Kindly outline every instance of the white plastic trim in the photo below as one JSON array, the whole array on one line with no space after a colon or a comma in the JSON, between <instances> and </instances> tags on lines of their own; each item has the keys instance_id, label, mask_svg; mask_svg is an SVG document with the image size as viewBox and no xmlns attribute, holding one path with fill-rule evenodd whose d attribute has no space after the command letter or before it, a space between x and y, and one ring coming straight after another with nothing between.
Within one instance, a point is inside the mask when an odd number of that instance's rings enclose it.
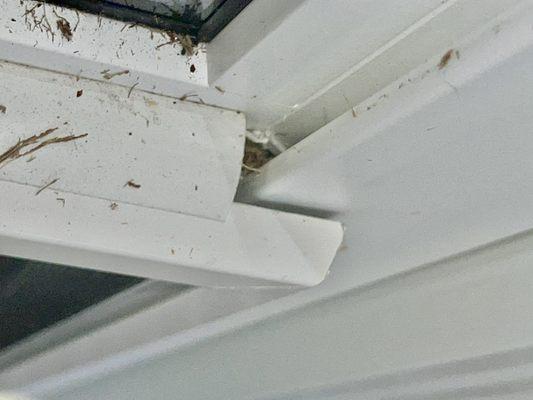
<instances>
[{"instance_id":1,"label":"white plastic trim","mask_svg":"<svg viewBox=\"0 0 533 400\"><path fill-rule=\"evenodd\" d=\"M11 157L0 164L0 180L30 185L37 189L57 179L51 189L98 198L219 220L226 219L239 182L244 144L245 120L242 114L186 102L106 83L102 83L0 61L0 104L4 108L0 115L0 155L18 143L48 130L54 131L19 150L20 155L48 141L75 136L79 138L69 142L51 143L21 158Z\"/></svg>"},{"instance_id":2,"label":"white plastic trim","mask_svg":"<svg viewBox=\"0 0 533 400\"><path fill-rule=\"evenodd\" d=\"M267 324L260 324L252 309L211 324L177 334L130 351L35 381L31 374L42 375L50 361L55 366L76 347L66 346L62 351L45 354L0 375L5 388L46 399L93 399L104 393L116 399L132 398L132 389L139 400L149 395L156 399L163 399L180 388L186 398L199 399L209 394L212 399L234 398L239 399L255 398L268 400L309 399L315 400L452 398L469 399L492 395L499 399L514 393L530 393L533 377L533 361L530 312L532 304L530 288L533 277L531 269L533 236L530 232L426 266L416 271L353 290L295 313L283 313L269 320ZM98 344L98 336L84 340ZM274 308L271 302L261 308ZM206 334L215 339L205 342ZM139 327L147 325L138 320Z\"/></svg>"},{"instance_id":3,"label":"white plastic trim","mask_svg":"<svg viewBox=\"0 0 533 400\"><path fill-rule=\"evenodd\" d=\"M323 280L342 238L342 227L337 223L232 203L240 177L245 128L242 114L130 89L107 83L96 82L4 62L0 64L0 123L0 154L5 158L0 166L0 254L8 255L196 285L219 286L263 285L315 285ZM22 148L9 151L22 143ZM73 135L75 139L62 143Z\"/></svg>"},{"instance_id":4,"label":"white plastic trim","mask_svg":"<svg viewBox=\"0 0 533 400\"><path fill-rule=\"evenodd\" d=\"M311 286L322 282L342 240L343 232L339 223L293 214L285 213L234 203L226 221L222 222L125 204L113 211L109 206L109 201L56 191L46 191L36 197L34 187L8 182L0 182L2 201L0 208L0 254L151 278L204 286L269 286L282 284ZM65 200L65 205L57 200L58 196Z\"/></svg>"}]
</instances>

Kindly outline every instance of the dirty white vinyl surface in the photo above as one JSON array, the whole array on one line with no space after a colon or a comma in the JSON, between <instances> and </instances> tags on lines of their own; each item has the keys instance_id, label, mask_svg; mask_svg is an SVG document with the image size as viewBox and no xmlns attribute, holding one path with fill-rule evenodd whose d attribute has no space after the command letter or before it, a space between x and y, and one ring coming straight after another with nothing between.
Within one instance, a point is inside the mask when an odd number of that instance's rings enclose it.
<instances>
[{"instance_id":1,"label":"dirty white vinyl surface","mask_svg":"<svg viewBox=\"0 0 533 400\"><path fill-rule=\"evenodd\" d=\"M340 223L232 203L241 174L245 125L243 114L151 94L106 83L95 82L7 63L0 63L0 194L0 254L202 286L285 285L314 285L322 282L344 235Z\"/></svg>"},{"instance_id":2,"label":"dirty white vinyl surface","mask_svg":"<svg viewBox=\"0 0 533 400\"><path fill-rule=\"evenodd\" d=\"M110 208L108 201L48 190L35 197L33 187L0 181L2 200L0 207L0 254L169 281L212 287L302 285L307 286L316 285L324 279L342 239L343 231L340 223L294 214L284 213L247 205L234 203L226 221L222 222L125 204L121 204L114 210Z\"/></svg>"},{"instance_id":3,"label":"dirty white vinyl surface","mask_svg":"<svg viewBox=\"0 0 533 400\"><path fill-rule=\"evenodd\" d=\"M17 154L0 164L0 180L30 185L38 189L52 182L51 189L103 199L221 220L226 218L239 180L244 141L244 117L236 113L204 106L193 105L182 101L107 84L103 84L0 62L0 104L4 107L1 112L0 155L21 141ZM31 140L30 144L23 146L23 140Z\"/></svg>"}]
</instances>

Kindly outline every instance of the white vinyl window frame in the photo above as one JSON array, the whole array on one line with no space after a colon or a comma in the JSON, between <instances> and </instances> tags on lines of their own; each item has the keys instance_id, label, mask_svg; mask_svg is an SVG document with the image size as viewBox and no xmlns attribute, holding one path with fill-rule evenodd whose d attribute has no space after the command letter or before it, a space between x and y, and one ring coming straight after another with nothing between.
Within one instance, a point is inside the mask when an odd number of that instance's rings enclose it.
<instances>
[{"instance_id":1,"label":"white vinyl window frame","mask_svg":"<svg viewBox=\"0 0 533 400\"><path fill-rule=\"evenodd\" d=\"M242 97L209 85L205 45L200 44L194 54L181 54L179 42L168 45L169 37L164 33L29 0L21 3L2 0L0 47L3 92L2 103L8 105L2 121L15 127L44 120L57 113L72 113L59 137L89 127L105 132L113 123L136 118L149 130L158 130L157 126L176 120L183 129L182 115L194 138L204 134L212 139L200 145L201 154L182 148L176 157L199 159L204 155L210 163L192 174L201 182L211 172L229 188L206 186L213 191L202 204L181 200L175 203L140 197L122 202L109 201L105 187L94 199L82 196L95 192L89 181L95 176L92 170L74 186L69 181L67 163L60 180L13 167L19 160L11 161L2 172L3 213L0 249L6 255L167 280L208 287L186 287L185 292L160 282L146 282L127 290L13 346L0 357L0 368L12 368L48 353L54 360L68 342L86 355L76 359L66 358L56 364L59 368L44 367L41 378L59 372L68 365L72 368L221 318L296 291L299 285L315 285L323 279L342 238L342 228L339 223L306 216L264 209L244 204L230 204L239 179L244 134L244 115L239 110L243 108ZM61 155L45 155L21 166L27 169L35 162L65 162L81 149L85 156L91 152L81 142L64 148ZM131 116L119 107L97 127L90 114L76 118L80 105L73 102L75 98L85 101L84 109L93 110L95 122L122 98L132 104ZM232 258L223 262L228 269L211 268L212 260L201 253L209 239L216 238L207 253L227 254ZM24 104L24 93L32 93L37 104L28 106L28 115L13 115L14 103ZM108 341L109 347L85 342L87 332L117 338ZM54 27L57 20L72 21L72 41ZM170 232L180 227L170 238L177 243L192 242L182 249L161 238L165 230ZM17 142L19 133L14 128L12 136L2 136L2 148ZM160 114L151 116L150 108L155 105L167 107ZM115 254L105 248L110 244L115 249L122 239L124 248ZM146 321L149 327L158 326L156 335L138 326ZM42 194L38 191L49 181L55 184ZM91 219L104 209L108 210L105 218ZM86 221L82 224L71 224L82 214ZM100 150L110 147L104 134ZM119 146L129 147L126 132ZM222 106L229 111L207 107L204 103ZM250 245L260 251L254 255L245 248ZM33 114L39 103L45 105L38 115ZM27 131L36 132L37 127L24 125ZM207 121L206 126L198 125L198 117ZM127 228L121 238L119 223ZM268 262L262 268L258 263L262 257ZM106 165L108 171L117 171L117 166ZM265 245L267 236L273 241L273 246ZM65 242L64 231L69 231L70 238ZM136 138L144 145L148 138ZM231 244L231 239L247 240ZM221 133L231 139L220 139Z\"/></svg>"},{"instance_id":2,"label":"white vinyl window frame","mask_svg":"<svg viewBox=\"0 0 533 400\"><path fill-rule=\"evenodd\" d=\"M432 39L419 39L421 35L412 35L418 32L426 32L425 28L452 24L457 29L452 29L455 41L468 32L462 31L468 25L464 20L458 19L461 14L472 16L473 12L464 12L464 6L471 10L483 7L486 13L473 17L472 26L479 27L510 7L510 3L492 2L451 2L434 8L424 16L416 20L404 31L393 40L380 47L341 79L321 85L322 91L318 90L309 97L310 101L304 105L294 103L289 106L290 100L283 104L265 103L257 104L263 100L252 99L254 93L247 93L250 97L245 101L243 94L222 93L214 88L214 84L225 84L224 91L231 80L230 76L253 64L254 57L259 57L280 42L275 40L274 29L270 32L272 36L262 34L262 40L252 41L260 35L254 30L250 32L228 30L211 44L207 54L213 54L213 63L206 66L207 70L213 69L212 80L205 80L201 100L214 104L223 104L228 107L243 110L250 115L250 122L253 128L278 128L281 133L291 120L296 124L304 114L304 110L311 110L318 104L330 110L339 109L339 104L327 99L339 88L357 83L364 86L359 80L367 82L361 78L353 78L359 73L370 73L371 69L382 67L403 52L400 50L422 43L427 47L416 47L422 50L413 57L412 64L406 63L397 73L399 78L413 66L418 66L425 57L431 55L431 65L435 65L453 41L449 35L444 36L439 29L429 30ZM50 365L61 366L73 349L94 349L85 340L91 341L95 345L108 335L118 341L120 333L125 331L125 327L136 327L153 322L154 326L163 326L166 317L177 309L179 304L187 304L188 309L195 310L201 309L200 305L210 299L222 305L221 309L227 310L226 318L221 318L224 314L194 313L198 318L193 318L180 327L176 324L172 326L158 338L141 333L136 338L131 335L121 352L121 356L114 358L115 364L110 367L120 369L136 362L135 357L142 353L128 351L145 344L150 351L165 353L168 348L182 344L188 344L249 325L273 315L298 308L310 303L322 300L384 277L401 272L404 267L396 266L398 268L384 271L373 271L356 283L352 280L332 283L327 282L325 286L292 294L276 302L268 302L291 293L280 289L265 289L261 291L245 289L234 291L230 289L209 289L199 288L159 304L160 308L152 307L134 315L129 319L101 328L92 337L83 337L56 348L26 363L21 363L5 375L14 382L14 386L27 384L29 380L25 376L29 368L40 373L44 387L61 386L57 381L46 379L65 370L60 367L54 371L47 370ZM306 16L294 11L300 6L303 13L308 3L302 1L273 7L269 13L263 13L268 17L279 17L276 13L288 13L284 19L287 24L279 24L276 29L290 28L291 19ZM297 210L301 201L296 195L291 201L291 194L286 194L283 199L276 203L276 195L261 192L261 183L252 182L250 190L259 201L271 202L281 206L284 201ZM228 48L232 34L239 35L247 33L250 40L248 52L240 52L239 46L232 46L233 53ZM87 368L81 368L70 376L67 385L92 374L96 369L89 356ZM224 296L242 295L246 300L241 304L242 308L226 306L223 301L217 302L217 294ZM183 86L181 82L170 91L163 93L173 95L190 93L190 82ZM360 103L357 98L348 98L348 109ZM350 109L337 123L354 117ZM371 83L374 87L391 83L385 80ZM163 339L173 331L172 343ZM313 209L312 204L300 205L301 209ZM263 2L259 1L257 6L248 13L259 10ZM343 205L333 204L331 210L340 209ZM268 75L268 63L264 71L256 73ZM102 354L96 354L92 361L101 359ZM368 97L363 86L360 96ZM318 152L319 145L315 144L311 146ZM453 254L453 249L447 249L447 254ZM408 265L410 269L415 267L414 262ZM188 88L178 92L177 87ZM233 26L239 28L239 20ZM262 303L269 303L259 307L254 307ZM368 102L363 104L370 107L372 103ZM298 162L304 163L299 155ZM125 86L134 83L124 82ZM387 79L394 81L394 76ZM254 89L265 89L263 86ZM70 367L76 367L74 362ZM307 132L302 132L303 137Z\"/></svg>"},{"instance_id":3,"label":"white vinyl window frame","mask_svg":"<svg viewBox=\"0 0 533 400\"><path fill-rule=\"evenodd\" d=\"M311 286L323 281L342 237L341 223L233 202L240 179L246 129L244 113L205 105L205 100L184 91L189 88L207 88L207 64L205 50L198 46L191 54L182 54L180 42L169 42L168 34L58 7L33 1L17 2L3 0L0 35L1 58L6 59L0 66L0 102L5 108L1 116L3 127L0 144L7 152L0 166L0 184L3 195L0 217L2 223L0 251L6 255L195 285L218 287L295 285ZM72 20L71 35L66 35L54 25ZM164 85L167 95L177 87L183 90L170 97L157 93ZM189 94L197 103L185 101ZM10 17L23 14L20 20Z\"/></svg>"}]
</instances>

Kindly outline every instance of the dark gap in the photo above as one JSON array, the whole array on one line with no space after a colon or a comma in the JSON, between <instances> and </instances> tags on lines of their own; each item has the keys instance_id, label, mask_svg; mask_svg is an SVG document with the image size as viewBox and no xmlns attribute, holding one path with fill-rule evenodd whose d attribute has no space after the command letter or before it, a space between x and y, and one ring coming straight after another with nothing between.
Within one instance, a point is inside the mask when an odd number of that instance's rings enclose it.
<instances>
[{"instance_id":1,"label":"dark gap","mask_svg":"<svg viewBox=\"0 0 533 400\"><path fill-rule=\"evenodd\" d=\"M0 256L0 351L25 338L108 298L144 280L140 278L66 266L50 264L22 259Z\"/></svg>"}]
</instances>

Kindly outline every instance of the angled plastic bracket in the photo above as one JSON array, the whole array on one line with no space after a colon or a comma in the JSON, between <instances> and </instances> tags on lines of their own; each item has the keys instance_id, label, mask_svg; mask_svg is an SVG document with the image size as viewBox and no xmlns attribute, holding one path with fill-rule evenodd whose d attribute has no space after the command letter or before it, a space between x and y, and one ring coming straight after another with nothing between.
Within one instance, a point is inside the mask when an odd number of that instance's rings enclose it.
<instances>
[{"instance_id":1,"label":"angled plastic bracket","mask_svg":"<svg viewBox=\"0 0 533 400\"><path fill-rule=\"evenodd\" d=\"M114 85L3 62L0 66L0 223L0 254L197 285L215 286L316 285L324 278L343 236L342 226L335 222L232 203L239 181L245 134L244 116L236 112L195 104Z\"/></svg>"}]
</instances>

